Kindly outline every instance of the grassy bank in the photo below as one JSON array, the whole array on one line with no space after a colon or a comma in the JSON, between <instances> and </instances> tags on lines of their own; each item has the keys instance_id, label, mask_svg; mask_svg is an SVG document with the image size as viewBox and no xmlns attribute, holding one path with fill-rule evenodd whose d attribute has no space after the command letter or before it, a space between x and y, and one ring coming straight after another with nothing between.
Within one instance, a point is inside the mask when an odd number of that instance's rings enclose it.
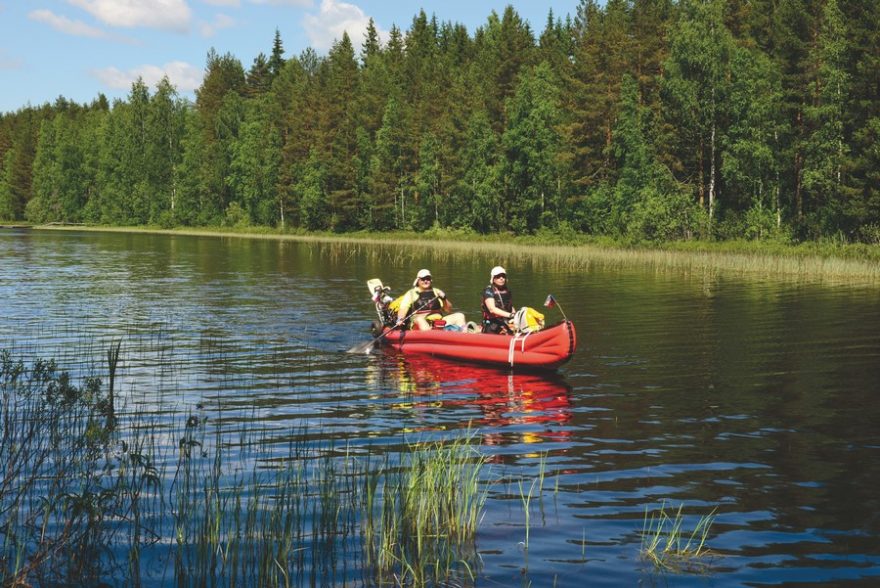
<instances>
[{"instance_id":1,"label":"grassy bank","mask_svg":"<svg viewBox=\"0 0 880 588\"><path fill-rule=\"evenodd\" d=\"M658 271L669 270L705 273L721 272L748 277L844 283L860 283L875 284L880 282L880 247L861 244L848 244L831 241L793 245L774 242L739 241L717 242L676 242L659 245L633 245L575 234L567 235L544 233L532 236L485 235L449 230L438 230L421 233L402 232L345 234L289 232L263 227L231 228L224 227L164 229L147 227L63 226L34 227L55 230L77 230L268 239L332 243L351 249L379 246L392 249L395 259L403 261L421 256L427 248L437 254L450 256L480 254L490 257L503 257L507 263L535 262L563 269L587 269L592 266L609 267L647 267Z\"/></svg>"}]
</instances>

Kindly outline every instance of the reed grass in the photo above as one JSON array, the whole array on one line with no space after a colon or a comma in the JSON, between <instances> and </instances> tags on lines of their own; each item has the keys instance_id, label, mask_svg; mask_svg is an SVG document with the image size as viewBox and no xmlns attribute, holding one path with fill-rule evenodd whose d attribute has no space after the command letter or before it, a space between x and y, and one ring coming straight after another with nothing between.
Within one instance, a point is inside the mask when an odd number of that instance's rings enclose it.
<instances>
[{"instance_id":1,"label":"reed grass","mask_svg":"<svg viewBox=\"0 0 880 588\"><path fill-rule=\"evenodd\" d=\"M463 573L473 580L475 560L475 535L488 492L480 485L481 471L487 459L476 450L473 434L469 433L461 437L445 441L409 444L397 469L386 469L384 475L368 477L365 495L369 500L378 497L375 502L364 503L367 514L363 530L367 539L368 560L374 568L380 583L392 581L403 584L424 585L430 582L442 582L458 573Z\"/></svg>"},{"instance_id":2,"label":"reed grass","mask_svg":"<svg viewBox=\"0 0 880 588\"><path fill-rule=\"evenodd\" d=\"M0 584L26 585L33 581L40 583L96 583L107 569L120 564L105 557L108 544L127 545L124 551L131 557L128 573L138 571L138 553L141 546L155 541L156 535L146 528L142 505L151 504L160 476L149 455L143 451L153 442L141 428L125 439L115 434L112 409L97 377L87 378L83 386L74 386L68 373L60 370L53 361L37 360L29 368L6 351L0 352L0 500ZM120 528L127 530L120 539Z\"/></svg>"},{"instance_id":3,"label":"reed grass","mask_svg":"<svg viewBox=\"0 0 880 588\"><path fill-rule=\"evenodd\" d=\"M665 501L658 512L649 513L646 506L642 535L641 554L658 570L678 572L687 571L706 571L708 567L704 560L712 554L706 544L715 516L715 509L709 515L701 516L692 530L688 533L684 528L683 504L672 515L668 514Z\"/></svg>"},{"instance_id":4,"label":"reed grass","mask_svg":"<svg viewBox=\"0 0 880 588\"><path fill-rule=\"evenodd\" d=\"M864 283L873 285L880 281L880 249L873 245L827 242L796 245L753 241L712 242L698 241L635 245L581 236L560 237L552 235L525 236L499 235L485 236L451 230L422 233L393 232L388 234L368 233L332 234L288 233L269 228L228 229L177 229L169 230L135 227L86 227L85 230L148 233L298 241L330 246L344 256L366 252L400 265L421 260L428 251L437 261L466 255L497 259L500 254L512 264L536 263L558 269L583 270L593 267L604 268L639 267L654 270L709 274L720 272L745 277L770 278L789 281L813 281L836 284ZM84 227L45 227L54 230L84 230Z\"/></svg>"},{"instance_id":5,"label":"reed grass","mask_svg":"<svg viewBox=\"0 0 880 588\"><path fill-rule=\"evenodd\" d=\"M0 355L0 544L0 585L96 585L108 580L134 586L157 581L146 571L165 561L177 586L281 586L353 584L359 574L363 585L443 585L474 577L477 568L476 531L487 494L480 480L484 461L473 433L444 441L408 444L400 454L388 454L380 460L307 444L308 435L296 435L281 460L275 450L267 461L265 433L239 430L223 434L222 414L211 421L210 433L204 418L184 414L182 424L171 431L176 446L167 446L167 428L158 433L149 416L108 400L109 390L95 377L79 388L52 362L38 361L29 369L5 352ZM111 346L103 371L113 377L121 362L118 343Z\"/></svg>"}]
</instances>

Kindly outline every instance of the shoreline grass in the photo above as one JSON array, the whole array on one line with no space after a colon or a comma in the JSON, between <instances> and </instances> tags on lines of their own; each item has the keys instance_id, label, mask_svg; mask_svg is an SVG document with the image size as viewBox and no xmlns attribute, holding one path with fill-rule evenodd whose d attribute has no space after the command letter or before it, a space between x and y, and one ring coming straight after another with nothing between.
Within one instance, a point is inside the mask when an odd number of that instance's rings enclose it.
<instances>
[{"instance_id":1,"label":"shoreline grass","mask_svg":"<svg viewBox=\"0 0 880 588\"><path fill-rule=\"evenodd\" d=\"M33 226L37 230L84 231L292 241L335 245L357 249L361 247L390 247L397 251L388 255L420 255L429 250L442 256L483 254L490 257L502 254L512 263L534 261L562 269L586 269L592 266L615 268L638 267L694 273L723 273L747 278L751 277L845 284L875 284L880 283L880 246L830 242L793 245L771 242L732 241L726 242L675 242L658 245L631 245L600 238L566 237L547 233L534 236L482 235L452 230L434 230L423 233L403 232L376 233L356 232L343 234L291 232L265 227L233 228L229 227L164 229L155 227L71 226Z\"/></svg>"}]
</instances>

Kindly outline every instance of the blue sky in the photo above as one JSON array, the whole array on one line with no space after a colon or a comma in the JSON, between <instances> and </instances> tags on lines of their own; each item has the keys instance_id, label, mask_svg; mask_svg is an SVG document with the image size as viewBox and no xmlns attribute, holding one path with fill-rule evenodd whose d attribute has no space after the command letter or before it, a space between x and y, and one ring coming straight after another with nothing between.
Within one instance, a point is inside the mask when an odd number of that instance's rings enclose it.
<instances>
[{"instance_id":1,"label":"blue sky","mask_svg":"<svg viewBox=\"0 0 880 588\"><path fill-rule=\"evenodd\" d=\"M405 32L420 9L440 20L465 24L471 32L483 24L494 9L500 16L507 5L512 5L538 35L543 28L550 8L557 17L574 16L579 0L425 0L421 2L396 0L151 0L0 0L0 112L14 111L24 106L52 102L60 95L77 102L89 102L102 92L110 98L125 98L133 81L140 75L151 88L166 73L182 95L193 98L192 91L200 85L208 50L213 47L220 53L233 53L247 70L259 52L269 55L276 28L280 31L287 58L298 54L308 46L323 54L346 29L358 49L369 17L373 19L381 34L386 34L394 23Z\"/></svg>"}]
</instances>

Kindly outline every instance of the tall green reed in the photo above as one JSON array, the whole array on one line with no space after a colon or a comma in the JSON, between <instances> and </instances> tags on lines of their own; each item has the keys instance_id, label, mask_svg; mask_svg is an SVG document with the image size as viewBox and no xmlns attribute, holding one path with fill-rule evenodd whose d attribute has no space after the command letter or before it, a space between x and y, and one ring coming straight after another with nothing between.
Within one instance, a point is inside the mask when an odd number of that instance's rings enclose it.
<instances>
[{"instance_id":1,"label":"tall green reed","mask_svg":"<svg viewBox=\"0 0 880 588\"><path fill-rule=\"evenodd\" d=\"M642 535L641 554L658 569L678 572L685 571L704 571L706 567L703 559L711 554L705 543L715 518L715 509L709 515L701 516L692 530L688 533L684 528L683 504L671 516L666 509L665 501L658 512L649 513L646 506Z\"/></svg>"},{"instance_id":2,"label":"tall green reed","mask_svg":"<svg viewBox=\"0 0 880 588\"><path fill-rule=\"evenodd\" d=\"M314 444L321 431L303 431L290 435L285 455L264 431L245 428L229 432L222 426L222 413L209 422L197 415L185 415L180 426L160 425L141 409L132 410L96 378L88 378L80 388L52 362L37 362L29 369L6 353L0 355L0 461L0 581L4 584L95 584L109 580L137 587L167 561L176 586L280 586L352 583L357 576L365 585L447 583L462 575L473 578L477 564L476 531L487 494L480 475L485 462L473 433L449 441L407 444L401 452L378 458L345 447L342 451ZM113 381L120 362L118 343L108 353L106 367Z\"/></svg>"}]
</instances>

